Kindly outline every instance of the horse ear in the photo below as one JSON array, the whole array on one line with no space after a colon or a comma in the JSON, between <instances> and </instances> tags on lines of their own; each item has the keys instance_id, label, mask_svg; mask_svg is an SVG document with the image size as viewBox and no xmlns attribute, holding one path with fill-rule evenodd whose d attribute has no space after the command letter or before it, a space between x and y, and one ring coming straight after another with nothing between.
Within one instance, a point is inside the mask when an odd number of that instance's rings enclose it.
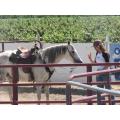
<instances>
[{"instance_id":1,"label":"horse ear","mask_svg":"<svg viewBox=\"0 0 120 120\"><path fill-rule=\"evenodd\" d=\"M40 49L43 49L43 45L41 41L39 41Z\"/></svg>"},{"instance_id":2,"label":"horse ear","mask_svg":"<svg viewBox=\"0 0 120 120\"><path fill-rule=\"evenodd\" d=\"M41 41L37 40L36 40L35 44L37 47L37 41L39 43L39 47L37 48L42 49L43 49L43 45Z\"/></svg>"},{"instance_id":3,"label":"horse ear","mask_svg":"<svg viewBox=\"0 0 120 120\"><path fill-rule=\"evenodd\" d=\"M68 45L70 45L70 41L68 41Z\"/></svg>"}]
</instances>

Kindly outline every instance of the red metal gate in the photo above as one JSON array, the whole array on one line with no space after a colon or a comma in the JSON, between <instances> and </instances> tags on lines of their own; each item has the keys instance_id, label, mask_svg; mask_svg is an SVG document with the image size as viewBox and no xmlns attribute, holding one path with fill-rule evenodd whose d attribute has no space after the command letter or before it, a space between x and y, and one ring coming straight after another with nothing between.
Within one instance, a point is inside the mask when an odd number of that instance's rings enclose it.
<instances>
[{"instance_id":1,"label":"red metal gate","mask_svg":"<svg viewBox=\"0 0 120 120\"><path fill-rule=\"evenodd\" d=\"M12 86L13 88L13 101L0 101L0 104L11 104L15 105L20 104L25 104L40 103L66 103L66 101L18 101L18 86L28 86L35 85L33 86L42 85L46 83L33 83L35 84L29 83L19 83L19 84L17 83L18 79L16 75L17 75L18 67L31 67L29 66L34 67L47 67L45 66L50 67L64 67L79 66L79 67L86 66L87 70L87 72L91 72L92 70L92 66L103 65L109 65L109 66L113 65L117 66L115 65L120 65L120 63L109 63L105 64L107 63L96 64L92 64L88 63L90 64L44 64L34 65L28 64L24 65L26 64L22 64L6 65L0 65L0 67L10 67L12 68L13 76L13 83L11 84L6 84L4 83L0 84L0 86ZM92 84L100 84L98 83L92 82L92 80L91 76L88 76L87 79L87 84L91 85ZM47 85L66 85L66 83L47 83ZM88 89L87 96L91 96L92 94L93 93L89 90ZM112 82L109 84L120 84L120 82ZM91 101L87 101L88 104L92 104L92 102Z\"/></svg>"}]
</instances>

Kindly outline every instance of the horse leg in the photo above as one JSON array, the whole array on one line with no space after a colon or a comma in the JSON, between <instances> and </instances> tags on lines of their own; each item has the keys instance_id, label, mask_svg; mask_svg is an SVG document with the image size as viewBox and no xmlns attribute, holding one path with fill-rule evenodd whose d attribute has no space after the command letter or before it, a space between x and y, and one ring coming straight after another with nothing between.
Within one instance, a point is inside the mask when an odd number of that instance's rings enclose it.
<instances>
[{"instance_id":1,"label":"horse leg","mask_svg":"<svg viewBox=\"0 0 120 120\"><path fill-rule=\"evenodd\" d=\"M49 86L47 84L44 89L45 91L46 97L46 101L49 101ZM47 104L49 104L48 102Z\"/></svg>"},{"instance_id":2,"label":"horse leg","mask_svg":"<svg viewBox=\"0 0 120 120\"><path fill-rule=\"evenodd\" d=\"M13 87L11 86L8 87L8 92L10 100L11 102L13 99ZM12 83L12 76L11 78L10 76L6 78L9 82L10 83Z\"/></svg>"},{"instance_id":3,"label":"horse leg","mask_svg":"<svg viewBox=\"0 0 120 120\"><path fill-rule=\"evenodd\" d=\"M11 101L13 101L13 88L12 87L8 87L8 92L10 100Z\"/></svg>"},{"instance_id":4,"label":"horse leg","mask_svg":"<svg viewBox=\"0 0 120 120\"><path fill-rule=\"evenodd\" d=\"M37 96L38 101L41 101L41 99L42 87L41 86L37 86L36 88ZM40 104L39 102L38 104Z\"/></svg>"}]
</instances>

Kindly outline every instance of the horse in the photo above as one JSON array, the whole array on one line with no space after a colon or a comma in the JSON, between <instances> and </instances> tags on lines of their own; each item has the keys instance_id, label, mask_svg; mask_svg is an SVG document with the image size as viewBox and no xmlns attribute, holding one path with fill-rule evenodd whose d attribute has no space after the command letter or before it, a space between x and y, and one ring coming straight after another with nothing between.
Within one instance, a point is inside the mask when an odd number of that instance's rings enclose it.
<instances>
[{"instance_id":1,"label":"horse","mask_svg":"<svg viewBox=\"0 0 120 120\"><path fill-rule=\"evenodd\" d=\"M40 51L39 54L41 57L42 61L39 61L39 59L33 64L39 64L39 62L43 62L41 63L46 64L58 63L63 59L65 59L73 63L83 63L83 61L79 55L78 54L76 49L68 42L68 44L64 44L52 46L48 47L44 49L43 48L41 53ZM39 78L40 78L44 79L41 81L45 82L49 82L50 79L55 70L55 68L53 67L45 67L44 69L44 73L42 69L43 68L40 68L36 67L38 68L33 68L34 75L39 77L34 78L36 79L34 80L38 83L41 82ZM39 86L37 86L37 96L39 101L41 98L41 87ZM49 90L48 86L45 86L46 98L48 101L49 99ZM38 71L41 71L41 74L38 74Z\"/></svg>"},{"instance_id":2,"label":"horse","mask_svg":"<svg viewBox=\"0 0 120 120\"><path fill-rule=\"evenodd\" d=\"M31 64L46 64L51 63L49 64L55 63L59 63L62 59L66 59L72 62L73 63L83 63L82 59L81 59L76 50L70 43L66 44L57 45L42 49L41 51L41 49L34 53L34 54L36 58L34 62ZM54 72L55 68L53 67L32 67L32 70L34 77L36 83L45 82L49 82L50 77L51 77ZM7 51L0 53L0 64L13 64L9 59L12 53L15 52L16 52L16 50L12 51L13 50L8 50L10 51ZM12 76L11 69L9 68L1 68L0 71L1 77L2 77L10 82L12 82ZM27 74L23 72L23 71L20 67L19 70L19 80L28 78L26 76ZM40 102L41 99L41 90L42 86L37 86L36 89L37 93L37 97ZM45 86L46 100L49 100L49 90L48 86Z\"/></svg>"}]
</instances>

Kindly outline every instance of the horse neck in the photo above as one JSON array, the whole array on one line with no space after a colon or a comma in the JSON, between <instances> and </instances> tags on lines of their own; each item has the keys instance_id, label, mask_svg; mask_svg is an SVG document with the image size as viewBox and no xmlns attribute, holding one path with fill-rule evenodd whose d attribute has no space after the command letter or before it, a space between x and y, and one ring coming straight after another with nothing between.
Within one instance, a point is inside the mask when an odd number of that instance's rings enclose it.
<instances>
[{"instance_id":1,"label":"horse neck","mask_svg":"<svg viewBox=\"0 0 120 120\"><path fill-rule=\"evenodd\" d=\"M42 64L43 62L42 58L40 53L36 53L35 55L36 57L36 61L35 59L34 64Z\"/></svg>"},{"instance_id":2,"label":"horse neck","mask_svg":"<svg viewBox=\"0 0 120 120\"><path fill-rule=\"evenodd\" d=\"M55 48L52 49L55 49L50 51L48 50L43 50L42 56L43 60L47 63L58 63L63 59L64 59L65 56L67 51L67 49L64 45L64 49L62 48L57 48L59 49Z\"/></svg>"},{"instance_id":3,"label":"horse neck","mask_svg":"<svg viewBox=\"0 0 120 120\"><path fill-rule=\"evenodd\" d=\"M60 54L54 59L56 60L51 63L58 63L63 59L64 59L65 54Z\"/></svg>"}]
</instances>

